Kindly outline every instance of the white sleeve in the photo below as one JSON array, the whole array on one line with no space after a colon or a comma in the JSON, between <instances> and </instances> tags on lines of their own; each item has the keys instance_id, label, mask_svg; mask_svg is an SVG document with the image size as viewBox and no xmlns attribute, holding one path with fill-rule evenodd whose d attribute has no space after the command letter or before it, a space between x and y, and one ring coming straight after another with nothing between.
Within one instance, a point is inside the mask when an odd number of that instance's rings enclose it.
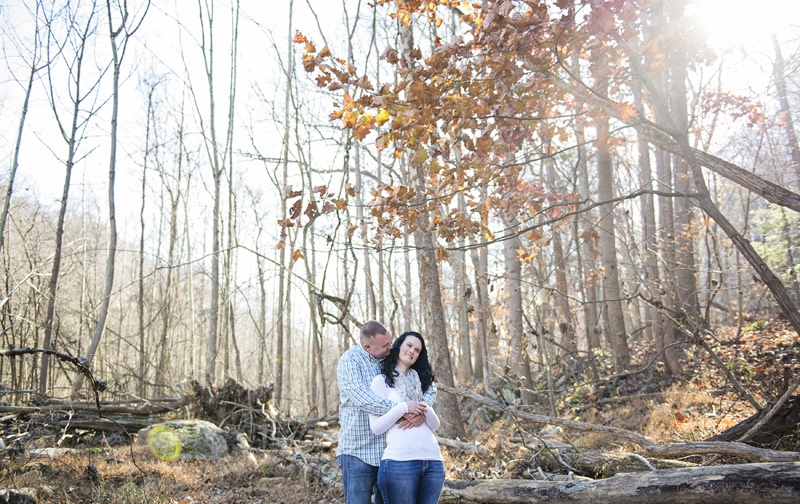
<instances>
[{"instance_id":1,"label":"white sleeve","mask_svg":"<svg viewBox=\"0 0 800 504\"><path fill-rule=\"evenodd\" d=\"M389 410L386 414L380 416L369 414L370 427L374 434L379 435L384 433L390 429L400 418L408 412L408 407L406 402L401 402ZM373 380L370 389L377 395L382 398L386 398L388 394L388 388L385 383L385 379L383 375L378 375Z\"/></svg>"},{"instance_id":2,"label":"white sleeve","mask_svg":"<svg viewBox=\"0 0 800 504\"><path fill-rule=\"evenodd\" d=\"M440 425L440 421L434 410L432 406L428 405L425 415L425 422L430 429L434 432L438 429Z\"/></svg>"}]
</instances>

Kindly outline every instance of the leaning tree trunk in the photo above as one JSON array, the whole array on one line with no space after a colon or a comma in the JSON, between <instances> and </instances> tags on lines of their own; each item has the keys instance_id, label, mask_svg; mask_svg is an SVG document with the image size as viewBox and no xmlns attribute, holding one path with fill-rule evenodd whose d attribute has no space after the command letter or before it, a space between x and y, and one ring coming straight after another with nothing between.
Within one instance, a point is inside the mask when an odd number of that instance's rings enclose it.
<instances>
[{"instance_id":1,"label":"leaning tree trunk","mask_svg":"<svg viewBox=\"0 0 800 504\"><path fill-rule=\"evenodd\" d=\"M750 243L721 212L711 197L701 167L701 153L690 146L686 132L676 128L667 112L667 107L649 76L644 80L651 94L654 106L660 111L659 116L667 119L663 127L670 135L679 149L681 154L688 163L696 190L695 198L698 205L711 219L715 221L753 268L754 272L768 288L795 331L800 332L800 314L782 282L772 271ZM629 53L630 61L637 67L637 71L644 77L647 73L640 63L637 55Z\"/></svg>"},{"instance_id":2,"label":"leaning tree trunk","mask_svg":"<svg viewBox=\"0 0 800 504\"><path fill-rule=\"evenodd\" d=\"M2 213L0 213L0 251L4 246L4 232L10 204L15 176L18 166L19 157L25 121L27 116L29 103L35 76L40 67L38 66L40 54L39 51L39 36L38 11L40 3L36 2L36 10L35 21L36 21L32 59L27 84L25 90L25 96L20 116L16 139L9 172L7 184L6 193L3 204Z\"/></svg>"}]
</instances>

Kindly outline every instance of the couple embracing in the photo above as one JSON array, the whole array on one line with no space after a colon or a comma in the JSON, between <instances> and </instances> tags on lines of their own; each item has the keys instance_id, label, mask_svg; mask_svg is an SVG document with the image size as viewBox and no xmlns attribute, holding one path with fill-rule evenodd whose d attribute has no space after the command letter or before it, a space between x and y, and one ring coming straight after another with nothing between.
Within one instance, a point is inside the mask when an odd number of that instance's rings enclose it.
<instances>
[{"instance_id":1,"label":"couple embracing","mask_svg":"<svg viewBox=\"0 0 800 504\"><path fill-rule=\"evenodd\" d=\"M424 339L418 332L404 332L393 344L390 332L378 321L369 321L361 327L359 345L347 350L340 358L336 369L341 401L339 409L340 428L337 458L341 466L346 504L369 504L374 490L375 504L434 504L438 501L445 475L441 454L433 432L439 427L439 420L432 407L436 397L433 372L429 361Z\"/></svg>"}]
</instances>

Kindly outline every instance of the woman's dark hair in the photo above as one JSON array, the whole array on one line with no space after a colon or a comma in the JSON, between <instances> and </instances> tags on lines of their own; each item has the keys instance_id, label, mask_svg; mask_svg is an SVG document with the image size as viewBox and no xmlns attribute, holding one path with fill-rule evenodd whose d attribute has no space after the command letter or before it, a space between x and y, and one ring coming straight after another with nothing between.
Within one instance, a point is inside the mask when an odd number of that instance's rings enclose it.
<instances>
[{"instance_id":1,"label":"woman's dark hair","mask_svg":"<svg viewBox=\"0 0 800 504\"><path fill-rule=\"evenodd\" d=\"M424 338L418 333L413 331L407 331L400 335L394 343L388 356L383 359L381 366L381 371L384 376L387 386L394 387L395 383L395 377L400 375L396 368L399 357L400 349L406 338L410 336L416 337L421 342L421 351L415 363L410 367L417 372L420 380L423 393L426 392L433 382L436 379L429 360Z\"/></svg>"}]
</instances>

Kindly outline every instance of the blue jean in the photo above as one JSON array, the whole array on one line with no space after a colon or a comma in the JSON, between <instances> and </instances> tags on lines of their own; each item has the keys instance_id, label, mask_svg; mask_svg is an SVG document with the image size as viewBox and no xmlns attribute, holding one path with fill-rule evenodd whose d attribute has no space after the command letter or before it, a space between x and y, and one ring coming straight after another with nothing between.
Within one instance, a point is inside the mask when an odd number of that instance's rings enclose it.
<instances>
[{"instance_id":1,"label":"blue jean","mask_svg":"<svg viewBox=\"0 0 800 504\"><path fill-rule=\"evenodd\" d=\"M445 478L444 462L436 460L416 460L406 461L382 460L378 472L378 485L385 500L385 504L434 504L438 502Z\"/></svg>"},{"instance_id":2,"label":"blue jean","mask_svg":"<svg viewBox=\"0 0 800 504\"><path fill-rule=\"evenodd\" d=\"M356 457L348 455L340 455L337 458L342 469L342 474L345 498L346 504L369 504L374 490L374 504L383 504L383 498L379 489L376 484L379 468L368 464Z\"/></svg>"}]
</instances>

